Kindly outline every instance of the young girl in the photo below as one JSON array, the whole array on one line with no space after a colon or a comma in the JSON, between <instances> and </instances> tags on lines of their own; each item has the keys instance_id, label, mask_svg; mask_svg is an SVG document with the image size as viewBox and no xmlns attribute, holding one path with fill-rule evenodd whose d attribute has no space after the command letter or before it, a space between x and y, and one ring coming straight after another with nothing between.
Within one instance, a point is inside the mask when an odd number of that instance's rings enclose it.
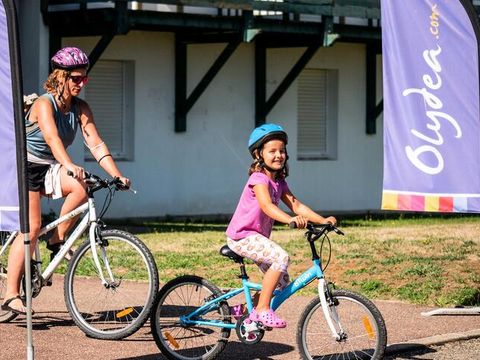
<instances>
[{"instance_id":1,"label":"young girl","mask_svg":"<svg viewBox=\"0 0 480 360\"><path fill-rule=\"evenodd\" d=\"M280 125L273 124L265 124L254 129L250 136L248 146L254 161L249 170L249 178L245 186L235 212L227 229L227 244L234 252L255 262L264 274L260 296L257 305L250 315L251 321L261 321L266 327L277 328L282 328L286 326L286 322L278 317L270 307L270 302L275 288L282 289L289 283L289 276L287 270L289 263L289 256L280 246L269 239L274 221L278 221L287 224L295 221L297 228L305 228L308 220L315 223L324 223L329 222L336 225L336 219L332 217L325 218L317 214L308 207L300 202L291 192L285 180L288 175L288 168L287 163L288 157L286 147L288 140L287 134ZM291 216L278 207L280 199L287 205L296 216Z\"/></svg>"}]
</instances>

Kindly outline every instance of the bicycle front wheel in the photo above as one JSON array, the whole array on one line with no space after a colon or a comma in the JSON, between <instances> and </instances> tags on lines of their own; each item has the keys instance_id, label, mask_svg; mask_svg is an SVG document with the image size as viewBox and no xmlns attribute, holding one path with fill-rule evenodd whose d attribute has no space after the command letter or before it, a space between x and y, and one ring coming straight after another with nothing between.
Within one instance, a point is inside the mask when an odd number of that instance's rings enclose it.
<instances>
[{"instance_id":1,"label":"bicycle front wheel","mask_svg":"<svg viewBox=\"0 0 480 360\"><path fill-rule=\"evenodd\" d=\"M97 242L96 249L102 273L107 283L101 281L97 267L95 263L90 242L86 242L77 249L69 264L64 286L65 301L69 312L77 326L90 337L100 339L115 340L124 338L136 332L147 320L158 290L158 272L152 255L146 246L134 235L118 230L103 230L101 234L101 243Z\"/></svg>"},{"instance_id":2,"label":"bicycle front wheel","mask_svg":"<svg viewBox=\"0 0 480 360\"><path fill-rule=\"evenodd\" d=\"M162 353L169 359L190 360L188 359L206 360L215 359L225 347L230 333L230 329L213 326L209 326L207 322L230 323L230 311L227 302L218 303L193 317L191 323L187 323L180 318L186 316L196 310L207 302L222 295L222 291L206 280L196 276L181 276L170 281L161 289L152 312L150 323L155 341Z\"/></svg>"},{"instance_id":3,"label":"bicycle front wheel","mask_svg":"<svg viewBox=\"0 0 480 360\"><path fill-rule=\"evenodd\" d=\"M318 297L312 300L307 306L300 318L297 331L297 344L303 359L340 359L344 360L351 359L382 359L384 354L387 340L387 331L382 315L373 303L362 295L346 290L338 290L332 292L334 305L329 306L330 315L337 331L341 335L341 339L335 339L328 326Z\"/></svg>"}]
</instances>

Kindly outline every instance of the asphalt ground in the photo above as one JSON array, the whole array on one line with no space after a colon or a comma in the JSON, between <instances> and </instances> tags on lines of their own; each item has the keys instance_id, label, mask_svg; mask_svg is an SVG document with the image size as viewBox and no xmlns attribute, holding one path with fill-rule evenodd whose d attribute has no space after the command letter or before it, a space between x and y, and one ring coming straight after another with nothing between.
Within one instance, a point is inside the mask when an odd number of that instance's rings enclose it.
<instances>
[{"instance_id":1,"label":"asphalt ground","mask_svg":"<svg viewBox=\"0 0 480 360\"><path fill-rule=\"evenodd\" d=\"M148 323L134 335L121 341L105 341L88 338L75 326L66 309L63 296L63 277L55 275L53 286L44 288L39 296L32 301L36 312L33 318L33 346L35 359L145 359L166 359L160 354L152 337ZM387 351L388 359L436 359L443 349L451 347L457 356L447 355L438 359L480 359L480 346L475 347L480 341L480 315L444 316L425 317L420 314L434 308L393 301L374 301L385 318L388 334L388 344ZM267 332L261 343L254 345L245 345L239 342L233 332L228 344L220 359L235 359L290 360L299 358L295 340L298 317L312 297L293 296L278 310L280 315L288 321L287 328ZM13 322L0 325L0 359L26 359L26 318L20 317ZM474 357L458 351L453 345L469 344Z\"/></svg>"}]
</instances>

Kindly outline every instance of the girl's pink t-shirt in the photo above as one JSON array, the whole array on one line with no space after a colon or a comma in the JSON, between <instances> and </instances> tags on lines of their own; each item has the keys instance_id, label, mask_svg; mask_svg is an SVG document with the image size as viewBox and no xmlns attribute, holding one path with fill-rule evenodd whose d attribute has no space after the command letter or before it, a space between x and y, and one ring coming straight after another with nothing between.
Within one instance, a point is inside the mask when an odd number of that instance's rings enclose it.
<instances>
[{"instance_id":1,"label":"girl's pink t-shirt","mask_svg":"<svg viewBox=\"0 0 480 360\"><path fill-rule=\"evenodd\" d=\"M288 191L288 185L284 179L276 181L270 179L266 174L260 172L256 172L251 174L242 192L238 205L226 231L227 236L234 240L239 240L251 235L260 234L268 238L270 236L274 220L266 215L261 209L254 192L253 187L258 184L267 184L272 202L278 206L283 193Z\"/></svg>"}]
</instances>

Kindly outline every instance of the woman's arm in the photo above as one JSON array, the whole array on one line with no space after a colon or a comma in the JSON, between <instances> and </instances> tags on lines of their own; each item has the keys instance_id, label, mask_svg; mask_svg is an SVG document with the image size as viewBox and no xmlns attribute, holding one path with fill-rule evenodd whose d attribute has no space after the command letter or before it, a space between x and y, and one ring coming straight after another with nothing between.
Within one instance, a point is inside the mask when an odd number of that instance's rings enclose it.
<instances>
[{"instance_id":1,"label":"woman's arm","mask_svg":"<svg viewBox=\"0 0 480 360\"><path fill-rule=\"evenodd\" d=\"M336 224L336 219L331 216L326 218L318 214L312 210L307 206L299 201L291 192L290 190L283 192L282 201L296 214L305 217L308 221L319 224L330 222L334 225Z\"/></svg>"},{"instance_id":2,"label":"woman's arm","mask_svg":"<svg viewBox=\"0 0 480 360\"><path fill-rule=\"evenodd\" d=\"M100 136L93 118L93 114L88 104L84 100L77 99L77 103L80 109L79 114L82 133L87 146L98 163L110 176L119 178L125 185L130 186L130 180L124 177L118 168L107 146L103 141Z\"/></svg>"}]
</instances>

